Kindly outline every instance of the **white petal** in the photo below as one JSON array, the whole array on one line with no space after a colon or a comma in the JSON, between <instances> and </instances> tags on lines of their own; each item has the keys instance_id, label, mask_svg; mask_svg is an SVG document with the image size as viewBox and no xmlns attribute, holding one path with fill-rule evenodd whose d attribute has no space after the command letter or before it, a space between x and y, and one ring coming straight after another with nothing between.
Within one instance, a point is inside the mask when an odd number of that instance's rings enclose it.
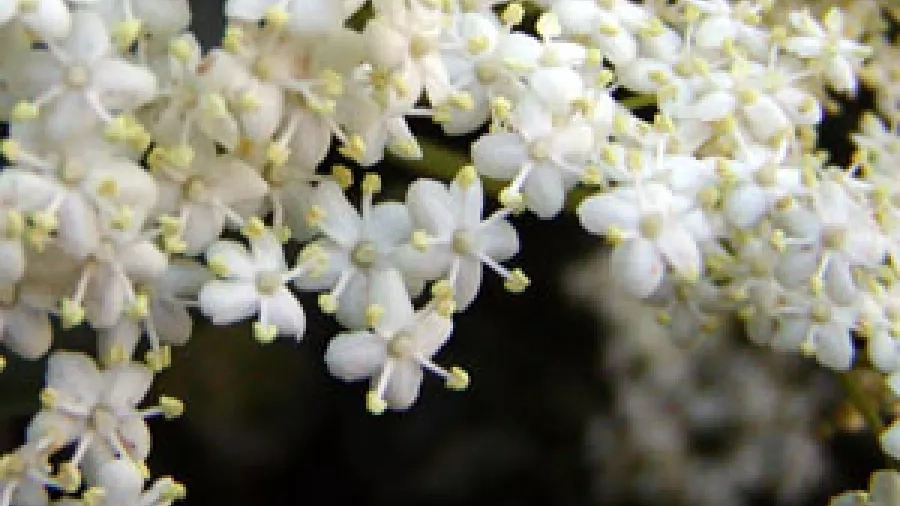
<instances>
[{"instance_id":1,"label":"white petal","mask_svg":"<svg viewBox=\"0 0 900 506\"><path fill-rule=\"evenodd\" d=\"M819 363L834 370L841 371L846 371L851 367L854 356L854 349L848 329L843 325L831 323L818 328L816 332L815 342L816 358Z\"/></svg>"},{"instance_id":2,"label":"white petal","mask_svg":"<svg viewBox=\"0 0 900 506\"><path fill-rule=\"evenodd\" d=\"M72 13L72 28L68 37L62 42L62 48L68 56L83 64L92 64L110 52L110 42L105 22L96 12L88 10L77 10Z\"/></svg>"},{"instance_id":3,"label":"white petal","mask_svg":"<svg viewBox=\"0 0 900 506\"><path fill-rule=\"evenodd\" d=\"M625 243L616 248L613 252L610 259L612 272L618 285L636 297L644 298L650 295L660 284L666 271L656 247L649 241L639 238Z\"/></svg>"},{"instance_id":4,"label":"white petal","mask_svg":"<svg viewBox=\"0 0 900 506\"><path fill-rule=\"evenodd\" d=\"M745 228L754 225L763 215L767 210L767 200L766 193L761 188L754 184L745 184L735 188L725 197L723 211L731 223L740 228Z\"/></svg>"},{"instance_id":5,"label":"white petal","mask_svg":"<svg viewBox=\"0 0 900 506\"><path fill-rule=\"evenodd\" d=\"M598 235L606 235L612 227L625 232L636 232L639 219L639 213L636 203L612 194L603 194L586 198L578 207L577 212L581 224L588 232Z\"/></svg>"},{"instance_id":6,"label":"white petal","mask_svg":"<svg viewBox=\"0 0 900 506\"><path fill-rule=\"evenodd\" d=\"M540 218L547 219L555 217L563 209L567 187L560 171L549 165L541 165L534 168L525 180L522 190L527 207Z\"/></svg>"},{"instance_id":7,"label":"white petal","mask_svg":"<svg viewBox=\"0 0 900 506\"><path fill-rule=\"evenodd\" d=\"M115 411L122 410L126 411L134 409L139 402L145 397L152 383L153 373L146 367L137 363L127 363L114 366L102 372L105 387L102 401Z\"/></svg>"},{"instance_id":8,"label":"white petal","mask_svg":"<svg viewBox=\"0 0 900 506\"><path fill-rule=\"evenodd\" d=\"M250 282L213 280L202 287L199 296L199 302L202 313L210 318L215 325L222 325L234 323L248 318L258 311L259 298L254 285Z\"/></svg>"},{"instance_id":9,"label":"white petal","mask_svg":"<svg viewBox=\"0 0 900 506\"><path fill-rule=\"evenodd\" d=\"M384 399L390 408L394 409L403 410L408 409L414 403L418 396L423 376L422 370L417 363L406 360L397 360L394 364L385 392Z\"/></svg>"},{"instance_id":10,"label":"white petal","mask_svg":"<svg viewBox=\"0 0 900 506\"><path fill-rule=\"evenodd\" d=\"M347 332L339 334L332 339L325 352L325 361L330 374L344 381L353 381L377 375L387 359L386 344L384 340L371 332L360 331L362 332Z\"/></svg>"},{"instance_id":11,"label":"white petal","mask_svg":"<svg viewBox=\"0 0 900 506\"><path fill-rule=\"evenodd\" d=\"M143 489L144 478L138 468L130 459L122 458L110 461L102 466L99 473L99 485L103 487L104 493L104 500L111 504L125 505L138 503Z\"/></svg>"},{"instance_id":12,"label":"white petal","mask_svg":"<svg viewBox=\"0 0 900 506\"><path fill-rule=\"evenodd\" d=\"M102 59L93 69L93 87L99 92L101 102L110 109L123 110L129 110L146 103L153 99L157 92L157 83L155 75L147 68L133 64L117 58Z\"/></svg>"},{"instance_id":13,"label":"white petal","mask_svg":"<svg viewBox=\"0 0 900 506\"><path fill-rule=\"evenodd\" d=\"M511 223L505 220L493 222L479 230L478 241L483 253L497 261L504 261L515 255L519 250L519 241L517 232Z\"/></svg>"},{"instance_id":14,"label":"white petal","mask_svg":"<svg viewBox=\"0 0 900 506\"><path fill-rule=\"evenodd\" d=\"M440 236L450 233L456 228L455 203L451 198L446 186L442 183L431 179L418 179L409 186L406 200L411 216L417 228L422 227L431 235Z\"/></svg>"},{"instance_id":15,"label":"white petal","mask_svg":"<svg viewBox=\"0 0 900 506\"><path fill-rule=\"evenodd\" d=\"M349 202L341 189L335 182L325 182L316 187L313 200L324 212L324 218L322 222L322 227L325 234L340 245L348 248L357 242L361 227L361 221L356 210Z\"/></svg>"},{"instance_id":16,"label":"white petal","mask_svg":"<svg viewBox=\"0 0 900 506\"><path fill-rule=\"evenodd\" d=\"M773 349L785 351L794 351L798 350L808 337L810 330L810 322L804 318L794 317L785 317L779 320L779 324L778 331L774 337L772 343Z\"/></svg>"},{"instance_id":17,"label":"white petal","mask_svg":"<svg viewBox=\"0 0 900 506\"><path fill-rule=\"evenodd\" d=\"M305 331L306 320L303 308L290 291L286 288L282 287L273 296L262 299L261 304L261 312L264 311L269 324L275 325L279 334L292 336L299 341L302 338Z\"/></svg>"},{"instance_id":18,"label":"white petal","mask_svg":"<svg viewBox=\"0 0 900 506\"><path fill-rule=\"evenodd\" d=\"M875 368L884 373L890 373L897 372L900 367L900 342L896 339L888 332L875 332L867 342L867 348L868 356Z\"/></svg>"},{"instance_id":19,"label":"white petal","mask_svg":"<svg viewBox=\"0 0 900 506\"><path fill-rule=\"evenodd\" d=\"M24 12L21 16L21 20L32 30L36 32L43 37L50 39L59 39L65 37L70 31L72 22L69 10L66 5L62 0L37 0L36 9L32 12ZM5 3L11 3L14 7L16 2L2 2ZM0 12L0 19L2 19L2 12Z\"/></svg>"},{"instance_id":20,"label":"white petal","mask_svg":"<svg viewBox=\"0 0 900 506\"><path fill-rule=\"evenodd\" d=\"M0 239L0 258L2 258L2 263L0 263L0 285L15 283L20 280L24 273L25 269L25 254L21 243L17 240L10 240Z\"/></svg>"},{"instance_id":21,"label":"white petal","mask_svg":"<svg viewBox=\"0 0 900 506\"><path fill-rule=\"evenodd\" d=\"M407 208L403 204L390 202L374 205L365 218L363 234L365 238L373 241L385 249L407 242L412 232L412 223Z\"/></svg>"},{"instance_id":22,"label":"white petal","mask_svg":"<svg viewBox=\"0 0 900 506\"><path fill-rule=\"evenodd\" d=\"M244 246L236 241L228 240L220 240L210 246L206 252L206 259L210 262L220 262L228 267L228 277L249 280L255 279L257 268L254 260Z\"/></svg>"},{"instance_id":23,"label":"white petal","mask_svg":"<svg viewBox=\"0 0 900 506\"><path fill-rule=\"evenodd\" d=\"M187 342L191 334L193 320L184 305L171 300L155 298L151 300L150 307L152 322L161 341L175 345L182 345Z\"/></svg>"},{"instance_id":24,"label":"white petal","mask_svg":"<svg viewBox=\"0 0 900 506\"><path fill-rule=\"evenodd\" d=\"M58 236L64 249L77 258L84 258L97 251L100 241L100 235L96 212L85 199L82 195L73 193L64 199L58 213L59 226L58 231Z\"/></svg>"},{"instance_id":25,"label":"white petal","mask_svg":"<svg viewBox=\"0 0 900 506\"><path fill-rule=\"evenodd\" d=\"M57 390L66 395L66 399L82 405L91 407L96 403L100 395L102 386L102 378L93 359L82 353L60 351L51 355L48 361L46 385Z\"/></svg>"},{"instance_id":26,"label":"white petal","mask_svg":"<svg viewBox=\"0 0 900 506\"><path fill-rule=\"evenodd\" d=\"M45 311L24 307L21 303L18 307L6 313L4 325L5 331L4 344L20 356L27 359L35 359L44 355L51 346L52 330L50 320Z\"/></svg>"},{"instance_id":27,"label":"white petal","mask_svg":"<svg viewBox=\"0 0 900 506\"><path fill-rule=\"evenodd\" d=\"M900 421L894 421L879 437L879 441L884 452L895 459L900 459Z\"/></svg>"},{"instance_id":28,"label":"white petal","mask_svg":"<svg viewBox=\"0 0 900 506\"><path fill-rule=\"evenodd\" d=\"M458 273L454 285L454 296L457 306L457 310L462 310L468 307L475 299L479 291L483 275L483 267L479 259L468 257L459 257L459 262Z\"/></svg>"},{"instance_id":29,"label":"white petal","mask_svg":"<svg viewBox=\"0 0 900 506\"><path fill-rule=\"evenodd\" d=\"M389 335L408 325L413 316L412 304L403 279L398 270L394 269L380 269L371 272L368 277L368 299L367 304L376 304L384 308L384 313L377 323L376 327L379 331Z\"/></svg>"},{"instance_id":30,"label":"white petal","mask_svg":"<svg viewBox=\"0 0 900 506\"><path fill-rule=\"evenodd\" d=\"M526 146L519 135L512 133L499 133L481 136L472 146L472 158L478 171L486 176L501 179L512 179L529 158Z\"/></svg>"},{"instance_id":31,"label":"white petal","mask_svg":"<svg viewBox=\"0 0 900 506\"><path fill-rule=\"evenodd\" d=\"M690 279L695 279L701 273L702 263L700 251L694 238L683 228L670 223L664 229L656 241L657 246L671 267L681 275Z\"/></svg>"},{"instance_id":32,"label":"white petal","mask_svg":"<svg viewBox=\"0 0 900 506\"><path fill-rule=\"evenodd\" d=\"M293 32L305 36L314 36L327 34L339 28L344 20L344 12L339 2L332 0L294 0L289 3L291 16L288 25Z\"/></svg>"}]
</instances>

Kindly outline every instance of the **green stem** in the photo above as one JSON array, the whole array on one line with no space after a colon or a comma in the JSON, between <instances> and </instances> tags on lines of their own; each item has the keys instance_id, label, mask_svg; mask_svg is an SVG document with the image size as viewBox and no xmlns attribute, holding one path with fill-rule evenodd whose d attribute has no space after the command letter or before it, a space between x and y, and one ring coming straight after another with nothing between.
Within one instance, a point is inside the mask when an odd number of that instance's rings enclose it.
<instances>
[{"instance_id":1,"label":"green stem","mask_svg":"<svg viewBox=\"0 0 900 506\"><path fill-rule=\"evenodd\" d=\"M880 434L884 429L884 424L879 413L878 407L864 392L856 381L851 372L839 373L838 377L849 399L862 415L876 436Z\"/></svg>"}]
</instances>

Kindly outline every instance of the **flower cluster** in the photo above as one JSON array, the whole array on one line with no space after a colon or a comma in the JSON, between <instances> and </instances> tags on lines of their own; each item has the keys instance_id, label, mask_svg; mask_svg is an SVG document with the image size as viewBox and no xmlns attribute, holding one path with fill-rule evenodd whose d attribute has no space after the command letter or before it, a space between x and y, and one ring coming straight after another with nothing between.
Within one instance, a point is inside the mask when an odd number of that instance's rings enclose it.
<instances>
[{"instance_id":1,"label":"flower cluster","mask_svg":"<svg viewBox=\"0 0 900 506\"><path fill-rule=\"evenodd\" d=\"M156 408L135 410L155 374L170 365L170 347L189 340L193 307L219 326L252 319L253 336L262 343L306 333L306 314L296 294L315 291L319 308L347 328L329 343L325 361L336 378L371 382L365 404L372 413L407 408L416 400L425 371L460 391L470 380L464 368L439 366L433 358L452 333L452 317L475 301L486 266L512 293L525 290L531 281L521 270L504 265L520 248L511 218L524 211L548 220L560 214L576 188L594 193L576 204L581 225L611 242L616 285L626 294L649 300L678 338L713 331L731 314L740 317L754 342L806 354L840 372L865 359L900 393L898 193L896 136L893 127L870 115L853 139L857 147L849 167L834 165L816 147L817 127L835 103L828 94L856 95L861 77L881 93L880 111L890 122L896 118L896 84L889 50L873 58L873 47L885 46L880 5L869 0L847 13L835 7L822 12L764 0L725 1L542 0L534 7L493 0L226 0L228 23L220 47L204 52L187 29L190 13L185 0L3 0L0 4L0 115L11 123L0 149L8 164L0 176L0 338L15 354L34 359L49 353L54 318L66 329L86 325L98 334L98 361L67 351L51 353L42 410L30 425L26 443L3 461L3 506L51 486L78 493L86 503L162 504L184 495L181 486L163 478L144 493L141 463L150 447L144 417L180 414L181 402L165 397ZM420 159L424 152L408 120L429 117L449 136L489 129L472 144L471 159L450 182L419 178L400 202L380 200L381 178L372 168L386 156ZM498 208L486 213L481 177L504 181ZM344 165L323 166L331 150L368 171L360 178ZM887 453L900 457L900 424L881 436ZM74 448L73 458L54 468L46 462L62 448ZM635 113L628 101L645 102L654 109L653 119ZM346 194L356 185L361 195L357 206Z\"/></svg>"}]
</instances>

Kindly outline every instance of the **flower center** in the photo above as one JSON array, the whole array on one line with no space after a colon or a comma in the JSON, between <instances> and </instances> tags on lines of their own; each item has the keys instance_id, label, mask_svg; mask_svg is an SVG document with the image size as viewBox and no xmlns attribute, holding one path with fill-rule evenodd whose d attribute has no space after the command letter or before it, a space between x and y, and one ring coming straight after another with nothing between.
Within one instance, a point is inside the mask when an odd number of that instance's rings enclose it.
<instances>
[{"instance_id":1,"label":"flower center","mask_svg":"<svg viewBox=\"0 0 900 506\"><path fill-rule=\"evenodd\" d=\"M63 183L70 186L75 185L81 182L85 176L85 172L84 168L81 164L69 162L65 162L59 167L58 176Z\"/></svg>"},{"instance_id":2,"label":"flower center","mask_svg":"<svg viewBox=\"0 0 900 506\"><path fill-rule=\"evenodd\" d=\"M363 269L367 269L373 266L377 258L377 252L374 244L370 241L360 241L355 247L352 252L351 257L352 262L358 267Z\"/></svg>"},{"instance_id":3,"label":"flower center","mask_svg":"<svg viewBox=\"0 0 900 506\"><path fill-rule=\"evenodd\" d=\"M549 147L545 141L534 141L529 147L529 154L532 159L537 160L545 160L549 157L550 151Z\"/></svg>"},{"instance_id":4,"label":"flower center","mask_svg":"<svg viewBox=\"0 0 900 506\"><path fill-rule=\"evenodd\" d=\"M832 313L830 305L823 302L817 301L812 306L810 312L810 319L817 324L826 324L832 321Z\"/></svg>"},{"instance_id":5,"label":"flower center","mask_svg":"<svg viewBox=\"0 0 900 506\"><path fill-rule=\"evenodd\" d=\"M458 230L454 232L452 239L452 248L454 252L460 255L468 254L472 252L473 246L471 234L465 230Z\"/></svg>"},{"instance_id":6,"label":"flower center","mask_svg":"<svg viewBox=\"0 0 900 506\"><path fill-rule=\"evenodd\" d=\"M24 14L33 13L37 10L37 6L38 0L19 0L17 6L19 13Z\"/></svg>"},{"instance_id":7,"label":"flower center","mask_svg":"<svg viewBox=\"0 0 900 506\"><path fill-rule=\"evenodd\" d=\"M191 177L182 185L183 196L190 201L201 201L206 190L206 185L202 179L195 176L196 177Z\"/></svg>"},{"instance_id":8,"label":"flower center","mask_svg":"<svg viewBox=\"0 0 900 506\"><path fill-rule=\"evenodd\" d=\"M109 408L102 406L96 406L91 415L91 423L98 433L103 434L107 434L114 433L118 425L116 417Z\"/></svg>"},{"instance_id":9,"label":"flower center","mask_svg":"<svg viewBox=\"0 0 900 506\"><path fill-rule=\"evenodd\" d=\"M65 78L66 83L69 87L76 88L81 88L87 84L89 77L89 73L88 69L80 65L76 65L68 68Z\"/></svg>"},{"instance_id":10,"label":"flower center","mask_svg":"<svg viewBox=\"0 0 900 506\"><path fill-rule=\"evenodd\" d=\"M760 168L756 173L754 178L757 184L761 187L769 188L775 186L777 181L777 169L775 165L770 163L767 163Z\"/></svg>"},{"instance_id":11,"label":"flower center","mask_svg":"<svg viewBox=\"0 0 900 506\"><path fill-rule=\"evenodd\" d=\"M281 273L274 271L265 271L257 274L256 279L256 286L257 290L261 295L270 296L274 294L282 285L282 278Z\"/></svg>"},{"instance_id":12,"label":"flower center","mask_svg":"<svg viewBox=\"0 0 900 506\"><path fill-rule=\"evenodd\" d=\"M825 248L835 250L842 248L846 240L846 229L842 227L826 226L822 232L822 243Z\"/></svg>"},{"instance_id":13,"label":"flower center","mask_svg":"<svg viewBox=\"0 0 900 506\"><path fill-rule=\"evenodd\" d=\"M411 57L414 59L419 59L431 52L433 45L431 41L428 38L420 36L412 36L409 47Z\"/></svg>"},{"instance_id":14,"label":"flower center","mask_svg":"<svg viewBox=\"0 0 900 506\"><path fill-rule=\"evenodd\" d=\"M657 213L652 213L641 217L639 224L639 229L642 236L647 239L656 239L661 233L663 225L663 220L661 215Z\"/></svg>"},{"instance_id":15,"label":"flower center","mask_svg":"<svg viewBox=\"0 0 900 506\"><path fill-rule=\"evenodd\" d=\"M486 85L494 83L498 77L498 71L494 65L483 62L476 65L475 74L480 83Z\"/></svg>"},{"instance_id":16,"label":"flower center","mask_svg":"<svg viewBox=\"0 0 900 506\"><path fill-rule=\"evenodd\" d=\"M399 332L390 340L387 346L387 350L389 355L394 358L406 358L411 356L414 352L413 340L411 335L407 332Z\"/></svg>"},{"instance_id":17,"label":"flower center","mask_svg":"<svg viewBox=\"0 0 900 506\"><path fill-rule=\"evenodd\" d=\"M16 305L18 298L17 288L15 284L2 284L0 287L0 308L11 308Z\"/></svg>"}]
</instances>

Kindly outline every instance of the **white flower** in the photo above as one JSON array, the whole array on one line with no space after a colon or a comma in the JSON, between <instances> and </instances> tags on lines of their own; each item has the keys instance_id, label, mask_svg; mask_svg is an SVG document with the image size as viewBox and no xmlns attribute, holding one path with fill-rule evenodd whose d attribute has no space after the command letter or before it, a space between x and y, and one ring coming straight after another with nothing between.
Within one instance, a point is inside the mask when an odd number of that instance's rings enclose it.
<instances>
[{"instance_id":1,"label":"white flower","mask_svg":"<svg viewBox=\"0 0 900 506\"><path fill-rule=\"evenodd\" d=\"M0 27L12 20L17 20L42 37L49 39L55 39L65 37L71 28L72 22L68 7L63 0L10 0L0 2Z\"/></svg>"},{"instance_id":2,"label":"white flower","mask_svg":"<svg viewBox=\"0 0 900 506\"><path fill-rule=\"evenodd\" d=\"M231 324L257 314L257 320L254 326L254 337L261 342L270 342L279 334L290 335L299 340L305 331L305 312L286 284L293 278L303 273L309 266L302 263L291 269L287 268L281 243L272 232L265 229L251 232L249 238L250 250L238 242L227 240L220 240L207 249L206 257L211 270L220 278L205 283L199 293L199 304L202 311L216 325Z\"/></svg>"},{"instance_id":3,"label":"white flower","mask_svg":"<svg viewBox=\"0 0 900 506\"><path fill-rule=\"evenodd\" d=\"M591 233L607 236L618 244L612 254L613 272L622 287L634 295L643 298L648 296L661 284L668 263L681 276L689 280L695 279L700 275L702 267L701 256L695 236L685 225L687 215L692 212L690 202L671 193L669 189L659 184L651 183L633 188L623 187L606 194L595 195L584 200L578 208L578 216L583 226Z\"/></svg>"},{"instance_id":4,"label":"white flower","mask_svg":"<svg viewBox=\"0 0 900 506\"><path fill-rule=\"evenodd\" d=\"M844 36L844 14L839 8L833 7L823 17L821 25L814 20L807 10L790 12L789 21L798 34L787 38L786 49L801 58L818 60L824 67L824 76L832 87L854 96L857 88L856 69L864 58L871 54L871 48Z\"/></svg>"},{"instance_id":5,"label":"white flower","mask_svg":"<svg viewBox=\"0 0 900 506\"><path fill-rule=\"evenodd\" d=\"M52 329L47 311L29 302L28 287L24 283L20 286L0 283L0 339L7 347L20 356L29 359L34 359L44 355L51 345ZM26 292L22 293L23 288Z\"/></svg>"},{"instance_id":6,"label":"white flower","mask_svg":"<svg viewBox=\"0 0 900 506\"><path fill-rule=\"evenodd\" d=\"M101 452L124 458L143 460L149 452L150 434L143 418L163 413L157 410L139 411L136 406L145 397L153 378L152 372L145 366L129 362L119 363L103 370L98 369L93 359L81 353L73 352L55 352L49 359L47 367L46 386L41 395L44 408L34 418L28 426L28 440L37 443L46 442L57 448L72 443L78 443L69 465L77 467L91 447L98 446L102 448Z\"/></svg>"},{"instance_id":7,"label":"white flower","mask_svg":"<svg viewBox=\"0 0 900 506\"><path fill-rule=\"evenodd\" d=\"M97 498L89 502L101 506L167 506L175 500L182 499L185 494L184 486L167 477L157 480L148 490L144 490L145 479L140 468L133 462L127 459L118 458L107 462L100 466L96 480L95 487L85 492L85 496L97 491Z\"/></svg>"},{"instance_id":8,"label":"white flower","mask_svg":"<svg viewBox=\"0 0 900 506\"><path fill-rule=\"evenodd\" d=\"M552 218L560 212L564 204L566 192L585 176L585 169L593 142L593 134L588 124L575 119L559 125L551 111L536 99L520 100L514 113L514 124L517 131L492 133L482 136L472 146L472 158L479 173L492 178L512 180L501 196L504 204L511 207L523 205L543 219ZM553 86L548 84L547 94L552 95Z\"/></svg>"},{"instance_id":9,"label":"white flower","mask_svg":"<svg viewBox=\"0 0 900 506\"><path fill-rule=\"evenodd\" d=\"M414 403L418 396L425 369L445 379L448 388L459 390L468 386L468 376L461 368L444 369L433 362L432 357L448 339L452 331L452 322L428 306L413 314L410 306L405 321L396 327L375 326L374 331L359 331L339 334L330 342L324 358L331 374L347 382L370 378L371 389L367 397L367 408L376 415L386 408L406 410Z\"/></svg>"},{"instance_id":10,"label":"white flower","mask_svg":"<svg viewBox=\"0 0 900 506\"><path fill-rule=\"evenodd\" d=\"M25 57L12 85L14 92L28 98L13 115L25 120L46 106L46 134L53 140L65 140L94 126L99 121L107 125L113 124L115 112L128 112L154 98L157 91L156 78L148 69L128 62L115 54L102 18L91 10L73 11L73 28L66 38L57 42L47 41L47 51L34 51Z\"/></svg>"},{"instance_id":11,"label":"white flower","mask_svg":"<svg viewBox=\"0 0 900 506\"><path fill-rule=\"evenodd\" d=\"M373 175L364 179L361 212L357 213L336 182L325 181L315 188L308 219L324 237L313 243L322 249L327 259L327 266L324 272L314 272L298 278L295 283L302 289L329 289L328 293L320 295L320 306L327 312L334 312L341 323L350 328L362 328L380 321L383 325L392 326L404 318L403 308L409 305L410 297L407 282L399 269L396 256L396 250L410 238L412 227L408 211L401 203L384 203L372 205L372 197L380 185L380 180Z\"/></svg>"},{"instance_id":12,"label":"white flower","mask_svg":"<svg viewBox=\"0 0 900 506\"><path fill-rule=\"evenodd\" d=\"M498 264L511 257L519 250L519 241L515 230L506 219L509 209L502 209L482 220L483 192L481 183L475 174L473 167L465 168L449 186L430 179L417 179L410 187L407 194L407 204L414 221L426 234L421 243L411 246L404 258L404 269L424 278L431 279L444 275L452 287L457 309L464 309L475 299L481 283L483 263L509 281L517 276ZM425 249L420 253L417 248Z\"/></svg>"}]
</instances>

